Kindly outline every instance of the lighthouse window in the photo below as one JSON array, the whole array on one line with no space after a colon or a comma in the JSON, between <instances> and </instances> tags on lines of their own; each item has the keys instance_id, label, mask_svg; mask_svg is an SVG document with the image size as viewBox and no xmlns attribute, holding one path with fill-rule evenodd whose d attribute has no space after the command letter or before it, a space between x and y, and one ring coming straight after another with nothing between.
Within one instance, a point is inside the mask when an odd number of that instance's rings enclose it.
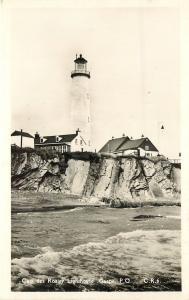
<instances>
[{"instance_id":1,"label":"lighthouse window","mask_svg":"<svg viewBox=\"0 0 189 300\"><path fill-rule=\"evenodd\" d=\"M78 64L78 69L84 69L84 65L82 64Z\"/></svg>"}]
</instances>

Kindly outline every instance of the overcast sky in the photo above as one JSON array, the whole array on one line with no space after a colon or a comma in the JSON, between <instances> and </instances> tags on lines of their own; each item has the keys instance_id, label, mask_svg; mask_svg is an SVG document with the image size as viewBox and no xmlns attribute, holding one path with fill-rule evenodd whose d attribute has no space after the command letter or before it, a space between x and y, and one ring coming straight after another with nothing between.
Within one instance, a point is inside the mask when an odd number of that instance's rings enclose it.
<instances>
[{"instance_id":1,"label":"overcast sky","mask_svg":"<svg viewBox=\"0 0 189 300\"><path fill-rule=\"evenodd\" d=\"M12 9L11 16L10 36L11 44L10 50L12 117L12 130L21 128L33 135L37 130L41 135L70 133L69 111L71 80L70 74L74 66L75 55L81 53L88 61L88 68L91 73L90 83L91 87L93 129L93 142L98 151L111 136L120 137L124 133L130 137L138 138L143 134L149 137L154 144L168 156L173 158L178 156L179 146L179 21L177 8L136 8L95 8L69 9L70 8L46 8ZM163 135L160 131L162 123L165 128Z\"/></svg>"}]
</instances>

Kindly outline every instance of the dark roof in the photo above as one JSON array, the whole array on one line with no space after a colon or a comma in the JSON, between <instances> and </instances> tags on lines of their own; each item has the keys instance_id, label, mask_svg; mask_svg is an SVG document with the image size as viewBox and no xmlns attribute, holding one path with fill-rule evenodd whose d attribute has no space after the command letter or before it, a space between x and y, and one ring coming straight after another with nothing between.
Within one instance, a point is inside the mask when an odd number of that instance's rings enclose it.
<instances>
[{"instance_id":1,"label":"dark roof","mask_svg":"<svg viewBox=\"0 0 189 300\"><path fill-rule=\"evenodd\" d=\"M76 63L80 63L84 64L87 63L87 60L82 57L82 54L80 54L80 56L73 61Z\"/></svg>"},{"instance_id":2,"label":"dark roof","mask_svg":"<svg viewBox=\"0 0 189 300\"><path fill-rule=\"evenodd\" d=\"M145 138L140 138L142 139L129 140L125 143L123 143L121 147L120 146L119 151L122 151L131 149L135 149L141 146L142 144L145 140Z\"/></svg>"},{"instance_id":3,"label":"dark roof","mask_svg":"<svg viewBox=\"0 0 189 300\"><path fill-rule=\"evenodd\" d=\"M42 137L46 139L47 140L43 142L44 144L55 143L57 144L60 143L60 144L65 143L71 142L77 135L76 133L74 134L59 135L47 136ZM61 138L59 142L57 142L56 143L56 138L57 136Z\"/></svg>"},{"instance_id":4,"label":"dark roof","mask_svg":"<svg viewBox=\"0 0 189 300\"><path fill-rule=\"evenodd\" d=\"M158 151L157 149L148 138L139 138L141 139L129 140L128 140L119 147L118 151L122 151L136 149L140 147L144 149L145 149L145 145L149 145L149 150L152 151Z\"/></svg>"},{"instance_id":5,"label":"dark roof","mask_svg":"<svg viewBox=\"0 0 189 300\"><path fill-rule=\"evenodd\" d=\"M129 139L128 137L122 137L120 138L115 138L111 140L110 140L101 148L99 152L113 152L117 150L123 143Z\"/></svg>"},{"instance_id":6,"label":"dark roof","mask_svg":"<svg viewBox=\"0 0 189 300\"><path fill-rule=\"evenodd\" d=\"M12 136L21 136L31 138L35 138L33 136L26 132L20 131L15 130L11 135Z\"/></svg>"},{"instance_id":7,"label":"dark roof","mask_svg":"<svg viewBox=\"0 0 189 300\"><path fill-rule=\"evenodd\" d=\"M139 148L145 149L145 145L148 145L150 151L158 151L158 150L152 143L148 138L143 138L132 140L129 139L129 137L120 137L122 138L117 138L110 140L101 148L99 152L121 152L127 150L133 150Z\"/></svg>"}]
</instances>

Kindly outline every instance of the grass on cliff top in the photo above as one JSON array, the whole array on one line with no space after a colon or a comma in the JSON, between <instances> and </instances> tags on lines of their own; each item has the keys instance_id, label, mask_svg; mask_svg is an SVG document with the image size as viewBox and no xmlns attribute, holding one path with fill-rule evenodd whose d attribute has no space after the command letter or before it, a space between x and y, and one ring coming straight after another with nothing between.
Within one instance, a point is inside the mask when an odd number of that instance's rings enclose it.
<instances>
[{"instance_id":1,"label":"grass on cliff top","mask_svg":"<svg viewBox=\"0 0 189 300\"><path fill-rule=\"evenodd\" d=\"M11 153L13 154L32 153L30 154L34 153L40 156L41 156L42 159L46 160L56 158L60 158L60 159L64 157L67 162L70 159L80 160L87 161L95 161L97 162L99 160L100 156L98 153L94 152L69 152L61 153L55 150L49 149L37 149L26 147L21 148L17 146L11 146Z\"/></svg>"},{"instance_id":2,"label":"grass on cliff top","mask_svg":"<svg viewBox=\"0 0 189 300\"><path fill-rule=\"evenodd\" d=\"M58 158L62 159L63 157L67 161L70 159L80 160L93 162L97 162L102 158L111 158L115 159L120 160L124 158L132 159L133 158L139 160L148 160L153 162L156 163L161 160L167 161L167 160L164 156L146 157L139 157L132 155L127 155L117 156L114 154L110 153L106 153L86 152L88 151L82 152L77 151L75 152L69 152L61 153L55 150L49 149L37 149L26 147L21 148L15 145L16 146L12 145L14 146L11 146L11 153L15 154L18 153L35 153L40 156L44 160L52 159L54 158Z\"/></svg>"}]
</instances>

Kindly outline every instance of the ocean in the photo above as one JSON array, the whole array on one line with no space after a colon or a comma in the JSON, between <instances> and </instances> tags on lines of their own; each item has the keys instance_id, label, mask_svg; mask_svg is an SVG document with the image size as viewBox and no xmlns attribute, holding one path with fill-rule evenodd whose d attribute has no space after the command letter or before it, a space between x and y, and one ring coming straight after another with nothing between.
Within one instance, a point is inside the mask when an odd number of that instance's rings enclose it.
<instances>
[{"instance_id":1,"label":"ocean","mask_svg":"<svg viewBox=\"0 0 189 300\"><path fill-rule=\"evenodd\" d=\"M131 208L88 207L78 206L78 198L63 196L59 194L48 194L24 192L12 192L12 236L11 273L12 291L124 291L181 291L181 278L180 207L176 206L145 207Z\"/></svg>"}]
</instances>

